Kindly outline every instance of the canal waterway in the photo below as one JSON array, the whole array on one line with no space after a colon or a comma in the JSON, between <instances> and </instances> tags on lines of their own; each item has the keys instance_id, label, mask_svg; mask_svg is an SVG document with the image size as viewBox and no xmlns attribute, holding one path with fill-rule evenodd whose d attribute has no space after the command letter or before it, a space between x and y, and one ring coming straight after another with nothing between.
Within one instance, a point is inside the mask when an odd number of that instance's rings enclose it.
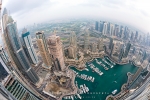
<instances>
[{"instance_id":1,"label":"canal waterway","mask_svg":"<svg viewBox=\"0 0 150 100\"><path fill-rule=\"evenodd\" d=\"M100 75L93 71L90 67L88 63L86 64L88 71L85 70L81 71L78 70L73 67L69 68L71 69L77 72L78 72L79 75L83 74L94 77L95 78L94 82L89 81L81 79L82 78L76 77L75 81L77 82L79 88L81 87L79 86L84 84L89 88L89 92L85 94L80 94L80 95L82 98L82 100L105 100L108 95L112 94L112 91L116 89L118 89L117 90L116 94L120 92L121 90L121 86L125 83L127 82L128 76L127 78L127 73L129 72L133 74L137 71L138 68L130 63L125 65L121 65L115 64L113 68L110 68L111 66L107 64L100 58L97 59L97 60L102 62L105 66L109 68L108 70L105 70L102 66L97 63L96 64L96 60L93 60L91 63L96 67L103 72L103 75L100 76ZM107 59L106 60L106 56L105 58L102 58L113 66L113 63ZM76 99L75 97L74 99Z\"/></svg>"}]
</instances>

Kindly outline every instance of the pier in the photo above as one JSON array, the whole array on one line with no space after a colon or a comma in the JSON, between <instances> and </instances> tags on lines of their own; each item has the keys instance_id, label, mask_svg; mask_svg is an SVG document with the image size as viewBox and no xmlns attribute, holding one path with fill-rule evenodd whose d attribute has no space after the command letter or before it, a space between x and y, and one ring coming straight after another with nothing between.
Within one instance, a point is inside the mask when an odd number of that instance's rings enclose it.
<instances>
[{"instance_id":1,"label":"pier","mask_svg":"<svg viewBox=\"0 0 150 100\"><path fill-rule=\"evenodd\" d=\"M113 65L117 65L115 63L111 61L107 56L106 59L112 63Z\"/></svg>"},{"instance_id":2,"label":"pier","mask_svg":"<svg viewBox=\"0 0 150 100\"><path fill-rule=\"evenodd\" d=\"M101 62L100 62L96 59L95 59L97 64L99 64L101 66L106 70L110 69L108 68Z\"/></svg>"},{"instance_id":3,"label":"pier","mask_svg":"<svg viewBox=\"0 0 150 100\"><path fill-rule=\"evenodd\" d=\"M101 76L102 74L103 76L103 72L101 71L91 63L90 65L89 65L91 69Z\"/></svg>"},{"instance_id":4,"label":"pier","mask_svg":"<svg viewBox=\"0 0 150 100\"><path fill-rule=\"evenodd\" d=\"M110 68L113 68L115 66L111 64L104 59L101 60L106 63L106 64L110 66Z\"/></svg>"},{"instance_id":5,"label":"pier","mask_svg":"<svg viewBox=\"0 0 150 100\"><path fill-rule=\"evenodd\" d=\"M94 82L95 78L94 77L83 74L79 75L78 72L77 72L73 70L76 75L76 77L77 77L84 80Z\"/></svg>"}]
</instances>

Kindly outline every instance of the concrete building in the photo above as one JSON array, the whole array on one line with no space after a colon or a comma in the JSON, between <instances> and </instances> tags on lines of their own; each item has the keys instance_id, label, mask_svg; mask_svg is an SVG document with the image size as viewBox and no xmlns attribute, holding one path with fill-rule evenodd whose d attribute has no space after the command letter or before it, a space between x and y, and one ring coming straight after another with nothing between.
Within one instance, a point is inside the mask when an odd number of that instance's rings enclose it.
<instances>
[{"instance_id":1,"label":"concrete building","mask_svg":"<svg viewBox=\"0 0 150 100\"><path fill-rule=\"evenodd\" d=\"M134 39L134 41L137 41L138 39L138 31L136 31Z\"/></svg>"},{"instance_id":2,"label":"concrete building","mask_svg":"<svg viewBox=\"0 0 150 100\"><path fill-rule=\"evenodd\" d=\"M26 100L30 99L35 100L41 100L26 88L28 87L24 87L21 83L21 81L20 83L14 75L13 77L13 75L9 69L8 68L8 67L4 62L0 56L0 71L4 72L2 73L0 73L0 99L3 100Z\"/></svg>"},{"instance_id":3,"label":"concrete building","mask_svg":"<svg viewBox=\"0 0 150 100\"><path fill-rule=\"evenodd\" d=\"M64 61L64 57L63 53L62 42L60 41L60 37L55 35L51 35L53 36L50 36L47 40L50 52L51 52L51 56L53 64L54 64L55 70L60 71L65 71L66 67Z\"/></svg>"},{"instance_id":4,"label":"concrete building","mask_svg":"<svg viewBox=\"0 0 150 100\"><path fill-rule=\"evenodd\" d=\"M124 45L121 45L120 52L118 57L119 63L122 59L124 54Z\"/></svg>"},{"instance_id":5,"label":"concrete building","mask_svg":"<svg viewBox=\"0 0 150 100\"><path fill-rule=\"evenodd\" d=\"M69 56L68 54L69 58L75 59L77 56L77 40L75 32L71 32L70 35L70 45L68 49L68 50Z\"/></svg>"},{"instance_id":6,"label":"concrete building","mask_svg":"<svg viewBox=\"0 0 150 100\"><path fill-rule=\"evenodd\" d=\"M17 30L18 30L17 27L16 23L11 17L10 15L9 17L5 8L4 11L2 19L4 26L3 24L4 35L4 39L5 45L9 54L9 58L10 56L12 63L13 61L14 66L18 67L18 69L24 73L30 80L31 82L36 83L39 81L39 77L37 75L31 67L29 62L25 54L20 41Z\"/></svg>"},{"instance_id":7,"label":"concrete building","mask_svg":"<svg viewBox=\"0 0 150 100\"><path fill-rule=\"evenodd\" d=\"M10 95L11 95L17 100L29 100L27 99L32 100L40 100L40 98L39 98L32 93L20 83L17 79L10 75L9 74L6 78L8 79L4 79L6 80L2 82L2 84L6 90L9 94Z\"/></svg>"},{"instance_id":8,"label":"concrete building","mask_svg":"<svg viewBox=\"0 0 150 100\"><path fill-rule=\"evenodd\" d=\"M102 32L103 30L104 23L101 21L100 20L99 27L99 32Z\"/></svg>"},{"instance_id":9,"label":"concrete building","mask_svg":"<svg viewBox=\"0 0 150 100\"><path fill-rule=\"evenodd\" d=\"M27 29L23 29L22 33L23 47L26 54L31 64L35 64L35 66L38 62L38 59L33 46L32 40L30 34L30 32L27 32Z\"/></svg>"},{"instance_id":10,"label":"concrete building","mask_svg":"<svg viewBox=\"0 0 150 100\"><path fill-rule=\"evenodd\" d=\"M98 43L98 50L99 52L104 50L103 46L104 46L103 42L103 38L99 38L98 41L97 45Z\"/></svg>"},{"instance_id":11,"label":"concrete building","mask_svg":"<svg viewBox=\"0 0 150 100\"><path fill-rule=\"evenodd\" d=\"M130 39L132 42L134 39L134 33L132 31Z\"/></svg>"},{"instance_id":12,"label":"concrete building","mask_svg":"<svg viewBox=\"0 0 150 100\"><path fill-rule=\"evenodd\" d=\"M114 24L110 24L110 35L113 36L114 34Z\"/></svg>"},{"instance_id":13,"label":"concrete building","mask_svg":"<svg viewBox=\"0 0 150 100\"><path fill-rule=\"evenodd\" d=\"M110 50L113 43L113 39L111 38L109 38L110 42L109 40L109 48Z\"/></svg>"},{"instance_id":14,"label":"concrete building","mask_svg":"<svg viewBox=\"0 0 150 100\"><path fill-rule=\"evenodd\" d=\"M107 33L107 22L105 22L103 28L103 35L106 35Z\"/></svg>"},{"instance_id":15,"label":"concrete building","mask_svg":"<svg viewBox=\"0 0 150 100\"><path fill-rule=\"evenodd\" d=\"M37 32L36 35L36 39L39 51L43 61L44 65L44 67L49 68L50 69L52 64L51 57L50 59L50 54L48 50L47 42L45 37L44 32Z\"/></svg>"},{"instance_id":16,"label":"concrete building","mask_svg":"<svg viewBox=\"0 0 150 100\"><path fill-rule=\"evenodd\" d=\"M120 32L120 38L123 39L124 37L124 28L122 28Z\"/></svg>"},{"instance_id":17,"label":"concrete building","mask_svg":"<svg viewBox=\"0 0 150 100\"><path fill-rule=\"evenodd\" d=\"M99 22L97 20L95 23L95 30L97 30L98 32Z\"/></svg>"},{"instance_id":18,"label":"concrete building","mask_svg":"<svg viewBox=\"0 0 150 100\"><path fill-rule=\"evenodd\" d=\"M115 28L114 35L118 37L119 37L119 28L118 24Z\"/></svg>"},{"instance_id":19,"label":"concrete building","mask_svg":"<svg viewBox=\"0 0 150 100\"><path fill-rule=\"evenodd\" d=\"M87 51L89 48L89 30L86 30L86 33L84 33L84 51Z\"/></svg>"},{"instance_id":20,"label":"concrete building","mask_svg":"<svg viewBox=\"0 0 150 100\"><path fill-rule=\"evenodd\" d=\"M129 41L126 46L125 52L124 53L124 57L127 57L131 47L131 45L130 41Z\"/></svg>"},{"instance_id":21,"label":"concrete building","mask_svg":"<svg viewBox=\"0 0 150 100\"><path fill-rule=\"evenodd\" d=\"M92 43L92 49L91 47L92 53L96 53L97 51L97 44L96 43Z\"/></svg>"},{"instance_id":22,"label":"concrete building","mask_svg":"<svg viewBox=\"0 0 150 100\"><path fill-rule=\"evenodd\" d=\"M7 65L9 61L9 58L7 54L5 49L1 46L0 47L0 56L5 64Z\"/></svg>"}]
</instances>

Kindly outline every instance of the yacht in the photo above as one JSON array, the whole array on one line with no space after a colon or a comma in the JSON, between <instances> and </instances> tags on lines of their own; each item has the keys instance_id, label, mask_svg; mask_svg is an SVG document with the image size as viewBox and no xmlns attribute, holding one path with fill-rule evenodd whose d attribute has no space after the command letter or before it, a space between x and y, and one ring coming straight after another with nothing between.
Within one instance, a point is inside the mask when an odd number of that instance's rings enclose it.
<instances>
[{"instance_id":1,"label":"yacht","mask_svg":"<svg viewBox=\"0 0 150 100\"><path fill-rule=\"evenodd\" d=\"M112 90L112 94L116 94L117 90L116 88L113 92Z\"/></svg>"},{"instance_id":2,"label":"yacht","mask_svg":"<svg viewBox=\"0 0 150 100\"><path fill-rule=\"evenodd\" d=\"M111 68L113 68L113 65L111 65Z\"/></svg>"},{"instance_id":3,"label":"yacht","mask_svg":"<svg viewBox=\"0 0 150 100\"><path fill-rule=\"evenodd\" d=\"M89 69L85 68L86 71L89 71Z\"/></svg>"},{"instance_id":4,"label":"yacht","mask_svg":"<svg viewBox=\"0 0 150 100\"><path fill-rule=\"evenodd\" d=\"M80 95L77 93L77 97L80 99L82 99Z\"/></svg>"}]
</instances>

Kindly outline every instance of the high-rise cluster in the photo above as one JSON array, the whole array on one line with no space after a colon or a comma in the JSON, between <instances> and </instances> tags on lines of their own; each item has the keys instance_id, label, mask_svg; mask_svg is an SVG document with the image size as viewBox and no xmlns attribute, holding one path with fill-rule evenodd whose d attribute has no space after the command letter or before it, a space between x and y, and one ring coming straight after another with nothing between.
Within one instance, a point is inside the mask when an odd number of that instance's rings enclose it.
<instances>
[{"instance_id":1,"label":"high-rise cluster","mask_svg":"<svg viewBox=\"0 0 150 100\"><path fill-rule=\"evenodd\" d=\"M8 16L7 11L8 10L4 9L3 15L2 17L3 27L4 35L3 33L6 49L7 47L7 51L9 55L11 61L13 65L14 66L15 66L30 79L31 82L36 83L39 81L39 78L32 68L30 63L24 51L18 35L18 31L16 22L13 20L11 16Z\"/></svg>"}]
</instances>

